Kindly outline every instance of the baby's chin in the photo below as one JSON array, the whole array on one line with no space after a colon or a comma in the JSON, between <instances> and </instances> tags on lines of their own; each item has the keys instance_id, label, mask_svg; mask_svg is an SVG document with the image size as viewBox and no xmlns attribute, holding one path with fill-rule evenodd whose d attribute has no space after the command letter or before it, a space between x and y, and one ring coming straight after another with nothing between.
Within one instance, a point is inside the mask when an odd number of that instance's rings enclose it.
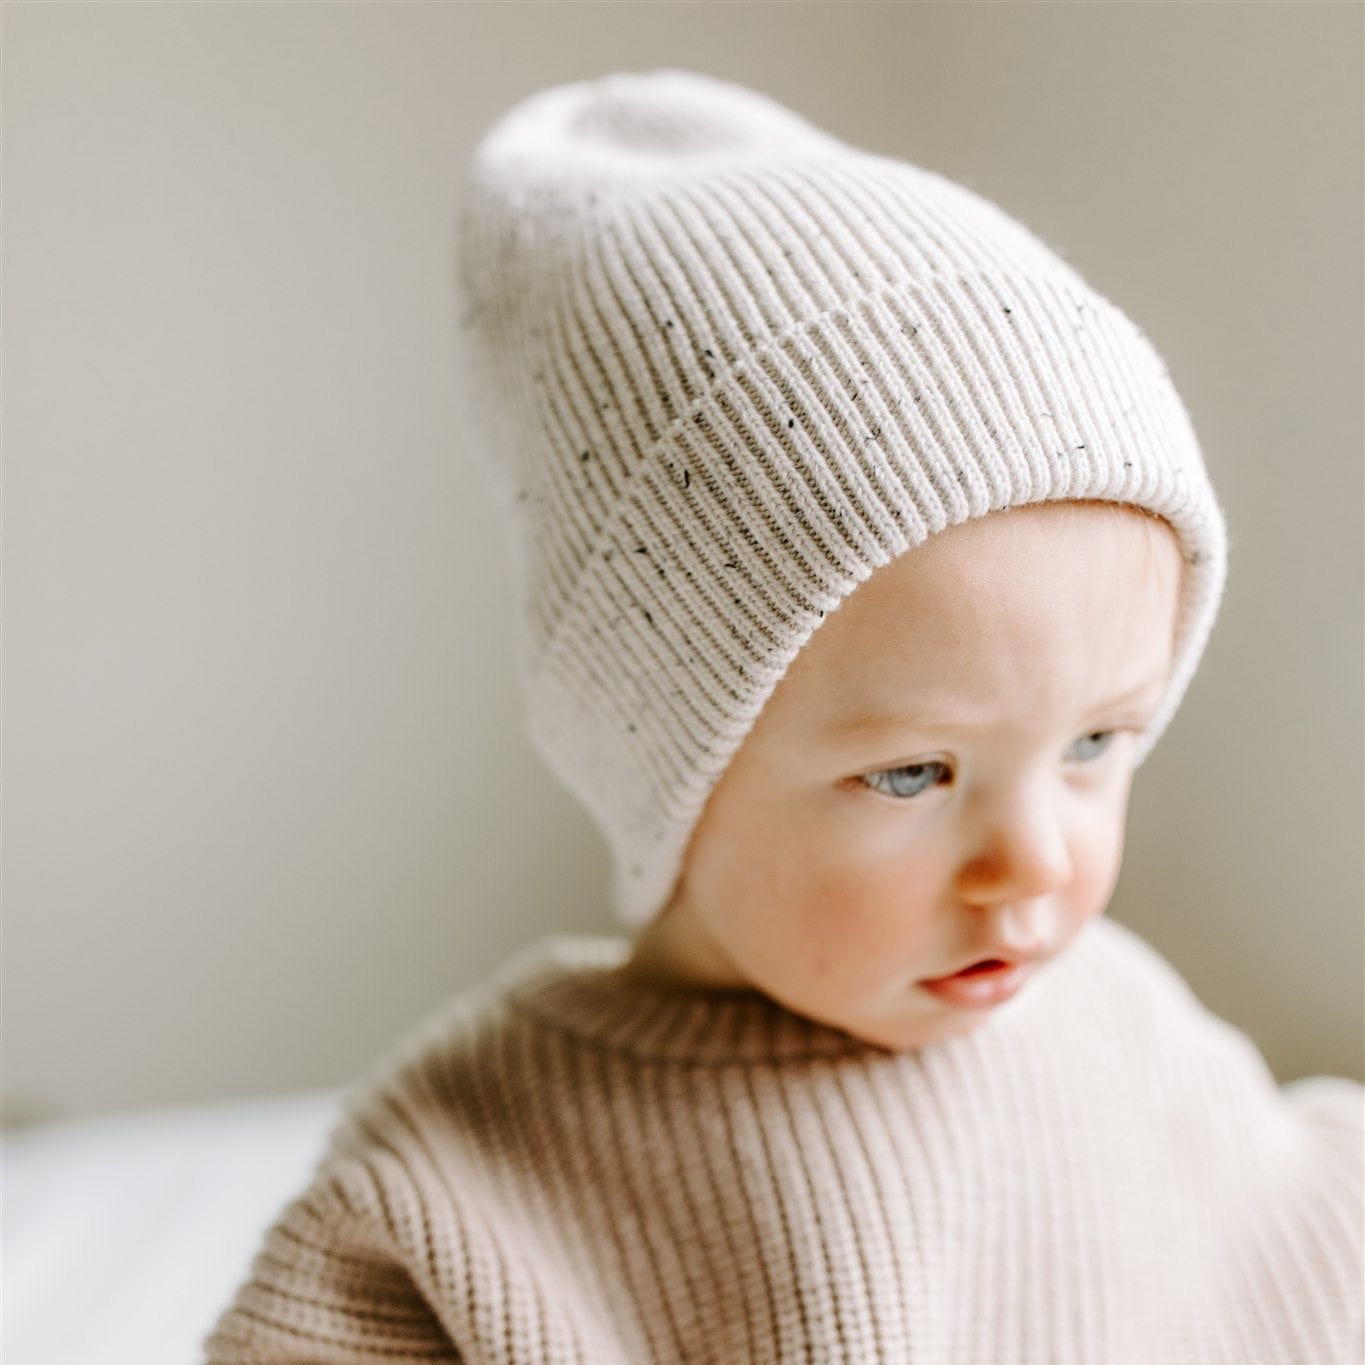
<instances>
[{"instance_id":1,"label":"baby's chin","mask_svg":"<svg viewBox=\"0 0 1365 1365\"><path fill-rule=\"evenodd\" d=\"M970 1035L985 1025L990 1017L987 1012L964 1014L932 1020L921 1020L899 1025L891 1024L878 1027L844 1025L845 1031L864 1042L875 1045L891 1052L913 1051Z\"/></svg>"},{"instance_id":2,"label":"baby's chin","mask_svg":"<svg viewBox=\"0 0 1365 1365\"><path fill-rule=\"evenodd\" d=\"M820 1015L807 1011L810 1016L820 1022L837 1028L862 1042L890 1052L905 1052L968 1036L986 1025L995 1010L946 1010L879 1018L840 1016L836 1013Z\"/></svg>"},{"instance_id":3,"label":"baby's chin","mask_svg":"<svg viewBox=\"0 0 1365 1365\"><path fill-rule=\"evenodd\" d=\"M989 1026L1009 1019L1022 1010L1028 1010L1042 988L1042 982L1034 978L1011 996L989 1007L961 1008L933 1003L918 1009L890 1010L880 1017L849 1018L837 1026L854 1036L888 1050L899 1052L917 1049L969 1036Z\"/></svg>"}]
</instances>

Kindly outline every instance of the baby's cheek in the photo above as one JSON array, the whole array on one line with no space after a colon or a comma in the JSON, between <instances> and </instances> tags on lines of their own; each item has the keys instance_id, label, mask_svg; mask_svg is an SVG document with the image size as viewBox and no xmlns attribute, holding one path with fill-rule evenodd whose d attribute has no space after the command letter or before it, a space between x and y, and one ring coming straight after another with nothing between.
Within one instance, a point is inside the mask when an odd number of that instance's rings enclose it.
<instances>
[{"instance_id":1,"label":"baby's cheek","mask_svg":"<svg viewBox=\"0 0 1365 1365\"><path fill-rule=\"evenodd\" d=\"M1112 896L1120 875L1124 846L1124 821L1119 817L1111 819L1091 832L1091 836L1082 842L1075 855L1074 874L1070 897L1074 912L1082 918L1087 919L1103 912Z\"/></svg>"},{"instance_id":2,"label":"baby's cheek","mask_svg":"<svg viewBox=\"0 0 1365 1365\"><path fill-rule=\"evenodd\" d=\"M923 913L912 897L905 895L906 887L893 879L880 880L869 875L834 871L810 878L795 910L792 940L804 946L803 972L815 990L857 993L874 987L887 972L896 970L924 934Z\"/></svg>"}]
</instances>

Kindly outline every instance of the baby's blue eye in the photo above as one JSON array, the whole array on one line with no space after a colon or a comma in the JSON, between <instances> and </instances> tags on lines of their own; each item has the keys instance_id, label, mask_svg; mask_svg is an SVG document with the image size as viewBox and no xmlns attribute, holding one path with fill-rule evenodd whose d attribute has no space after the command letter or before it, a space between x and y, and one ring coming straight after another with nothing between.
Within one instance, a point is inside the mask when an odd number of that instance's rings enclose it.
<instances>
[{"instance_id":1,"label":"baby's blue eye","mask_svg":"<svg viewBox=\"0 0 1365 1365\"><path fill-rule=\"evenodd\" d=\"M903 766L869 774L863 779L878 790L884 789L875 783L874 779L890 779L891 790L886 794L908 799L918 795L932 785L933 781L922 781L923 777L938 772L947 772L947 765L934 761Z\"/></svg>"},{"instance_id":2,"label":"baby's blue eye","mask_svg":"<svg viewBox=\"0 0 1365 1365\"><path fill-rule=\"evenodd\" d=\"M951 773L947 765L937 760L873 772L860 779L875 789L900 799L914 799L941 780L936 775ZM1107 730L1088 733L1077 740L1072 753L1083 762L1092 761L1107 751L1118 731ZM1079 753L1074 752L1078 746L1083 750Z\"/></svg>"},{"instance_id":3,"label":"baby's blue eye","mask_svg":"<svg viewBox=\"0 0 1365 1365\"><path fill-rule=\"evenodd\" d=\"M1092 741L1103 741L1098 750L1091 750L1087 758L1093 758L1104 752L1108 748L1110 743L1117 732L1113 730L1093 732L1081 737L1077 742L1078 745L1084 745ZM1087 761L1084 757L1081 761Z\"/></svg>"}]
</instances>

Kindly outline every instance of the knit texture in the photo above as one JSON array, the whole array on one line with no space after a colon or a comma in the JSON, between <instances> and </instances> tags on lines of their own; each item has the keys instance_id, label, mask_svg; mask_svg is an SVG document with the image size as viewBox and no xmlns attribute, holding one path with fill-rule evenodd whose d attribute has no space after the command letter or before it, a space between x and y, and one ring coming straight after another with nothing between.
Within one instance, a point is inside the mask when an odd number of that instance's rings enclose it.
<instances>
[{"instance_id":1,"label":"knit texture","mask_svg":"<svg viewBox=\"0 0 1365 1365\"><path fill-rule=\"evenodd\" d=\"M628 955L626 940L556 935L508 962L492 981L437 1010L354 1086L311 1181L269 1229L248 1276L206 1343L208 1365L370 1365L461 1360L469 1365L648 1365L653 1362L891 1365L1359 1365L1365 1345L1365 1089L1327 1076L1278 1088L1249 1038L1205 1010L1171 966L1131 931L1103 918L973 1034L919 1051L892 1053L790 1012L759 994L671 990L628 983L610 972Z\"/></svg>"},{"instance_id":2,"label":"knit texture","mask_svg":"<svg viewBox=\"0 0 1365 1365\"><path fill-rule=\"evenodd\" d=\"M1188 416L1161 358L1143 332L1028 229L978 194L922 167L847 146L764 95L696 72L620 73L538 92L511 109L479 142L461 190L459 368L472 438L508 526L517 613L517 662L531 742L603 830L611 854L613 907L627 925L641 925L667 901L703 805L792 660L829 613L876 570L948 526L1016 504L1092 498L1142 506L1173 524L1185 559L1170 685L1134 751L1141 765L1181 702L1214 621L1226 574L1227 532Z\"/></svg>"}]
</instances>

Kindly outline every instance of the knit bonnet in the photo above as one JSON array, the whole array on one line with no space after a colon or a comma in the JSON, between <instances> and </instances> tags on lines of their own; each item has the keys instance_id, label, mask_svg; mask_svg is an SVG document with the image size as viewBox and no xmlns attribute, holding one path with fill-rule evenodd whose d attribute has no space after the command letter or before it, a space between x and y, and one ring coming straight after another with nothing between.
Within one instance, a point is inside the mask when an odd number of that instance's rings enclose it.
<instances>
[{"instance_id":1,"label":"knit bonnet","mask_svg":"<svg viewBox=\"0 0 1365 1365\"><path fill-rule=\"evenodd\" d=\"M710 794L790 663L831 612L876 570L945 528L1008 506L1078 498L1132 504L1164 518L1175 531L1184 559L1171 681L1135 751L1140 765L1172 717L1198 664L1223 592L1228 534L1188 416L1161 358L1143 332L1034 234L986 199L930 170L841 142L765 95L697 72L666 69L612 74L539 91L508 110L480 140L463 181L458 243L460 381L475 448L509 527L520 685L531 743L602 829L611 853L613 910L625 925L642 925L670 899L690 835Z\"/></svg>"}]
</instances>

